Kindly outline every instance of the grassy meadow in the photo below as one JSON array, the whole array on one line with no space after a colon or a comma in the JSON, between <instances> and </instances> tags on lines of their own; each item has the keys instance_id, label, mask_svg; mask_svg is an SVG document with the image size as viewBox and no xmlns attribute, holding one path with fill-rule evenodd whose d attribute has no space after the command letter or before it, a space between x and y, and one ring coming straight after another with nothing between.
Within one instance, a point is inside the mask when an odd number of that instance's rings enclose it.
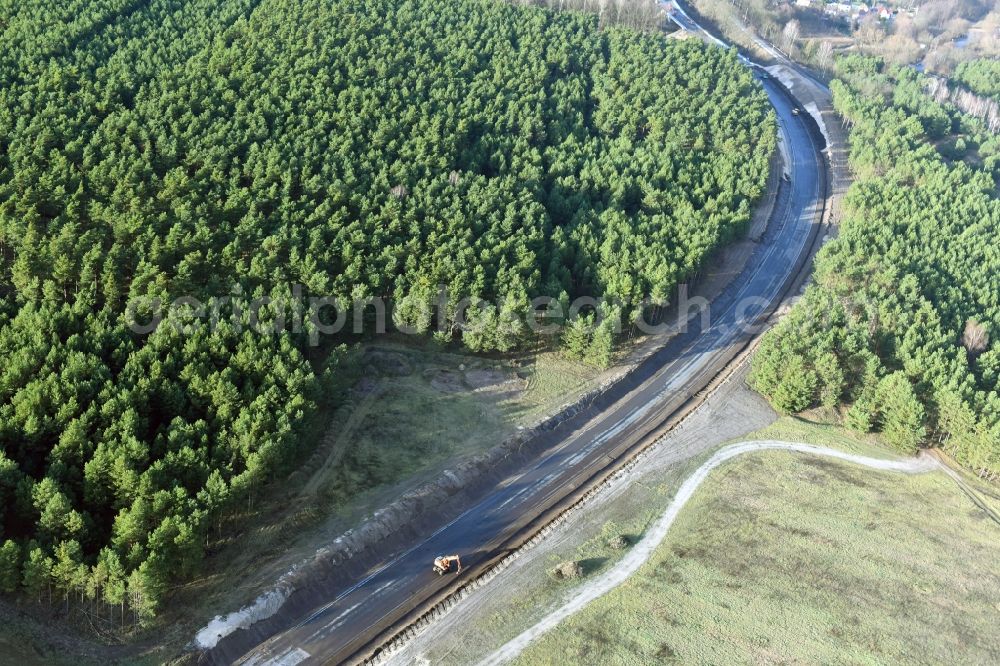
<instances>
[{"instance_id":1,"label":"grassy meadow","mask_svg":"<svg viewBox=\"0 0 1000 666\"><path fill-rule=\"evenodd\" d=\"M540 639L521 655L517 664L769 663L1000 663L1000 637L995 629L1000 610L1000 527L969 501L950 478L938 472L914 476L871 470L842 462L782 452L761 452L741 457L713 472L682 512L669 535L638 574ZM784 418L754 436L806 441L872 455L871 441L859 441L836 428Z\"/></svg>"}]
</instances>

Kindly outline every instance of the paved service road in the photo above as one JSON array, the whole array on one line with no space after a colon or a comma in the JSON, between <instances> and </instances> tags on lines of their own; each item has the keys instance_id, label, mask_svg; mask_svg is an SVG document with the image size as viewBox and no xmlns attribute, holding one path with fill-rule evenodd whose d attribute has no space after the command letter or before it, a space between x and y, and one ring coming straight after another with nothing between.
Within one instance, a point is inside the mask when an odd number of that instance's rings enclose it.
<instances>
[{"instance_id":1,"label":"paved service road","mask_svg":"<svg viewBox=\"0 0 1000 666\"><path fill-rule=\"evenodd\" d=\"M615 464L619 457L650 434L693 395L703 388L753 336L747 324L758 323L777 306L821 222L824 197L824 168L818 136L807 115L791 113L798 104L772 79L761 80L778 114L789 179L781 184L770 224L744 271L713 303L708 325L695 316L688 328L601 397L591 407L545 434L550 441L521 471L486 490L481 501L404 553L392 554L382 566L348 588L331 592L328 602L299 617L282 617L282 611L268 622L274 627L269 638L247 652L237 642L224 640L204 656L209 662L226 663L238 656L237 663L259 666L349 662L363 658L386 631L455 581L455 576L436 577L429 568L435 555L458 553L471 572L508 551L515 536L582 485Z\"/></svg>"}]
</instances>

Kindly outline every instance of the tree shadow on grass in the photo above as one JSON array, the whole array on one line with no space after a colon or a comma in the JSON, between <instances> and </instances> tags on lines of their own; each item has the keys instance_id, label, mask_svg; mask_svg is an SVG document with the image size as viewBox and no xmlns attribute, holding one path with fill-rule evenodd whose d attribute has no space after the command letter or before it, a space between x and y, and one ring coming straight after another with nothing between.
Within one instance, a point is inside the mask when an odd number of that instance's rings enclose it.
<instances>
[{"instance_id":1,"label":"tree shadow on grass","mask_svg":"<svg viewBox=\"0 0 1000 666\"><path fill-rule=\"evenodd\" d=\"M607 557L595 557L581 560L579 562L583 570L583 575L587 576L599 570L608 562L609 558Z\"/></svg>"}]
</instances>

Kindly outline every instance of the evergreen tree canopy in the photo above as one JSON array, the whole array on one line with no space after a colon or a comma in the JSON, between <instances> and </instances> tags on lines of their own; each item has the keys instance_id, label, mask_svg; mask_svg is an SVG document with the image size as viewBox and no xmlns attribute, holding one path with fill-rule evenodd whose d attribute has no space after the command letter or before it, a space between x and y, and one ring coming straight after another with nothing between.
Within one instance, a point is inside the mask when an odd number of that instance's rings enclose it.
<instances>
[{"instance_id":1,"label":"evergreen tree canopy","mask_svg":"<svg viewBox=\"0 0 1000 666\"><path fill-rule=\"evenodd\" d=\"M129 327L128 305L140 298L270 297L270 316L280 316L292 285L303 285L305 296L386 297L400 304L399 318L422 332L443 325L420 308L444 286L451 295L490 301L467 345L476 350L511 350L524 339L523 313L532 297L588 294L633 304L650 295L661 297L696 270L706 254L742 230L763 187L775 141L774 121L763 92L732 52L620 29L599 30L596 16L519 7L493 0L0 0L0 355L0 589L17 582L38 599L54 585L69 602L72 590L113 605L128 603L137 622L152 617L170 576L190 572L201 557L208 527L230 508L251 503L255 492L300 451L304 425L316 412L336 365L309 353L310 329L257 333L247 312L214 326L197 316L141 335ZM610 359L611 331L600 329L585 342L600 364Z\"/></svg>"},{"instance_id":2,"label":"evergreen tree canopy","mask_svg":"<svg viewBox=\"0 0 1000 666\"><path fill-rule=\"evenodd\" d=\"M917 74L905 68L886 70L879 61L852 56L839 62L840 78L831 84L836 108L850 124L850 160L856 179L846 198L846 212L838 237L826 244L817 257L815 281L792 311L766 336L754 360L751 383L784 410L796 411L821 403L831 406L843 401L851 405L844 415L847 426L860 431L880 430L888 443L910 452L920 445L942 443L959 461L985 476L1000 473L1000 300L1000 202L989 159L977 168L963 162L951 163L939 150L938 138L972 122L952 107L923 96Z\"/></svg>"}]
</instances>

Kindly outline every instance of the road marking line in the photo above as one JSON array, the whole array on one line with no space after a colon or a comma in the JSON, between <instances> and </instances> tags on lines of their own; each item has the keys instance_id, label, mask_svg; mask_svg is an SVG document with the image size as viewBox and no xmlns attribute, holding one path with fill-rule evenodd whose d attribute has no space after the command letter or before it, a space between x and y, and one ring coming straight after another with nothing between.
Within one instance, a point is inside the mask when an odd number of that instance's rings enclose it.
<instances>
[{"instance_id":1,"label":"road marking line","mask_svg":"<svg viewBox=\"0 0 1000 666\"><path fill-rule=\"evenodd\" d=\"M300 648L292 648L278 656L262 663L261 666L295 666L309 658L312 655Z\"/></svg>"}]
</instances>

